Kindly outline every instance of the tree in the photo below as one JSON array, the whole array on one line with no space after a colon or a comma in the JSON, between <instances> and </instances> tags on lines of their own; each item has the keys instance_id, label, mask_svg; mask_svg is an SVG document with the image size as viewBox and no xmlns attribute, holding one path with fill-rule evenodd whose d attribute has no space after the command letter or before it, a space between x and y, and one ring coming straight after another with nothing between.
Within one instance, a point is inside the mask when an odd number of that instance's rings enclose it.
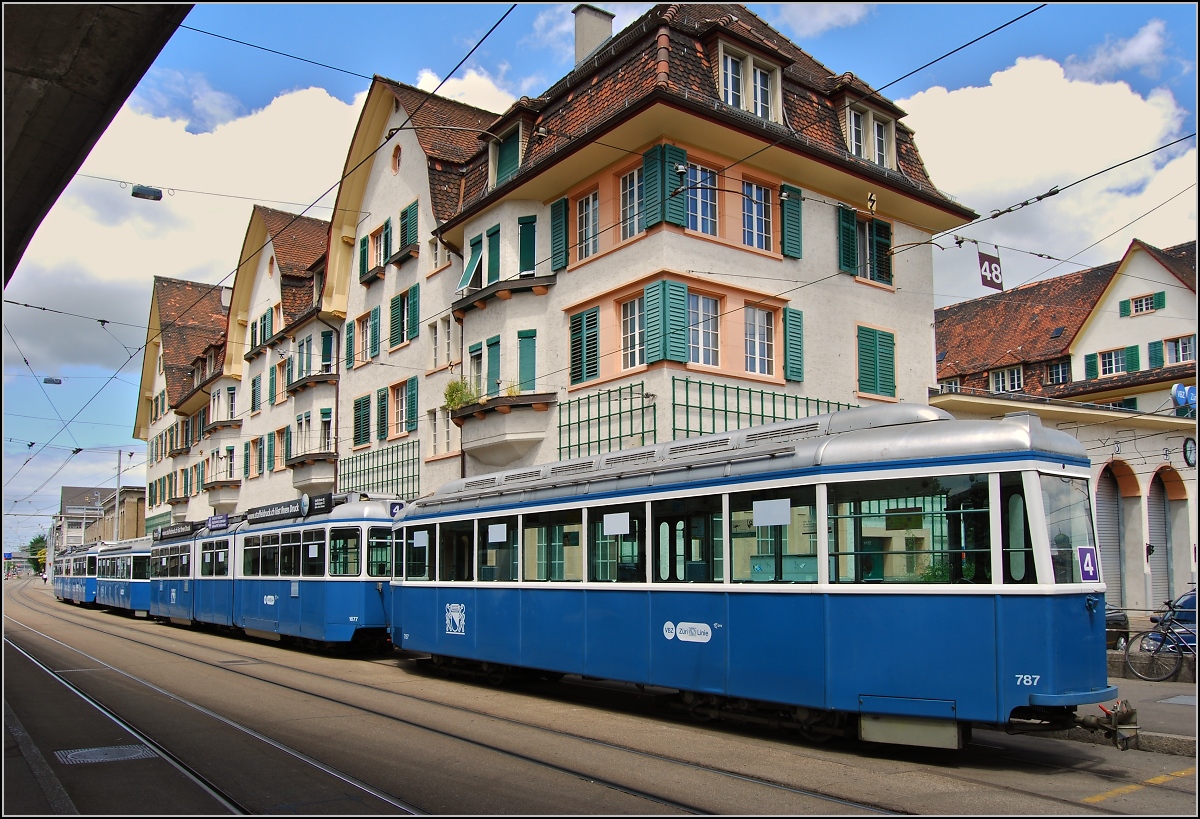
<instances>
[{"instance_id":1,"label":"tree","mask_svg":"<svg viewBox=\"0 0 1200 819\"><path fill-rule=\"evenodd\" d=\"M32 538L27 547L27 553L30 555L29 562L36 572L40 572L45 571L47 551L47 542L45 534L40 534Z\"/></svg>"}]
</instances>

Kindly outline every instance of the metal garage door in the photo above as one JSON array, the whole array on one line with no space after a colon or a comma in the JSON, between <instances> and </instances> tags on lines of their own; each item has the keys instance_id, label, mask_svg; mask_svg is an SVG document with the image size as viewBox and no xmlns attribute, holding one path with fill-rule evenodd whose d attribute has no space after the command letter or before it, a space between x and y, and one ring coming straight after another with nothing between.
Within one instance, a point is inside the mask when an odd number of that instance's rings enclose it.
<instances>
[{"instance_id":1,"label":"metal garage door","mask_svg":"<svg viewBox=\"0 0 1200 819\"><path fill-rule=\"evenodd\" d=\"M1155 609L1169 598L1169 539L1167 525L1167 499L1164 486L1160 477L1156 475L1151 484L1147 500L1148 508L1148 542L1155 548L1149 559L1152 597L1148 604Z\"/></svg>"},{"instance_id":2,"label":"metal garage door","mask_svg":"<svg viewBox=\"0 0 1200 819\"><path fill-rule=\"evenodd\" d=\"M1099 477L1096 488L1097 534L1100 550L1105 582L1107 586L1106 602L1119 607L1125 606L1123 589L1124 569L1122 559L1120 517L1120 496L1117 480L1107 468Z\"/></svg>"}]
</instances>

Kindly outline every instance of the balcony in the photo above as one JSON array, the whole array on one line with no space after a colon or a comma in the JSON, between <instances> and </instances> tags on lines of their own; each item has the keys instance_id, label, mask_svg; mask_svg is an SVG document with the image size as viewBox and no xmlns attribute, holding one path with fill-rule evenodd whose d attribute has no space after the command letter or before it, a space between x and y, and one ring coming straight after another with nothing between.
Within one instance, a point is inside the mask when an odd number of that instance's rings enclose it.
<instances>
[{"instance_id":1,"label":"balcony","mask_svg":"<svg viewBox=\"0 0 1200 819\"><path fill-rule=\"evenodd\" d=\"M328 441L320 442L314 435L311 441L299 440L295 443L299 449L284 461L286 467L292 470L293 488L302 493L315 494L333 491L336 478L337 455L336 442Z\"/></svg>"},{"instance_id":2,"label":"balcony","mask_svg":"<svg viewBox=\"0 0 1200 819\"><path fill-rule=\"evenodd\" d=\"M167 458L175 458L185 456L189 454L191 445L190 441L182 444L178 444L167 451Z\"/></svg>"},{"instance_id":3,"label":"balcony","mask_svg":"<svg viewBox=\"0 0 1200 819\"><path fill-rule=\"evenodd\" d=\"M239 417L235 418L230 418L214 420L209 421L204 427L203 432L205 436L209 436L216 432L225 429L240 429L243 419Z\"/></svg>"},{"instance_id":4,"label":"balcony","mask_svg":"<svg viewBox=\"0 0 1200 819\"><path fill-rule=\"evenodd\" d=\"M374 281L381 278L384 273L385 267L381 265L368 269L360 274L360 284L364 285L368 285Z\"/></svg>"},{"instance_id":5,"label":"balcony","mask_svg":"<svg viewBox=\"0 0 1200 819\"><path fill-rule=\"evenodd\" d=\"M295 379L286 385L286 390L289 396L301 392L307 388L322 384L329 384L336 385L338 381L338 373L333 371L318 371Z\"/></svg>"},{"instance_id":6,"label":"balcony","mask_svg":"<svg viewBox=\"0 0 1200 819\"><path fill-rule=\"evenodd\" d=\"M465 296L452 303L451 308L456 319L461 320L470 309L486 309L490 300L497 299L504 301L511 299L514 294L525 292L532 292L536 295L546 295L556 282L556 274L541 276L530 276L498 281Z\"/></svg>"},{"instance_id":7,"label":"balcony","mask_svg":"<svg viewBox=\"0 0 1200 819\"><path fill-rule=\"evenodd\" d=\"M550 419L546 413L557 401L556 392L523 394L512 396L493 396L453 411L450 418L462 431L462 450L487 465L504 466L520 458L545 438Z\"/></svg>"},{"instance_id":8,"label":"balcony","mask_svg":"<svg viewBox=\"0 0 1200 819\"><path fill-rule=\"evenodd\" d=\"M389 258L385 264L392 264L399 268L410 259L415 259L419 257L419 247L416 243L412 243L399 249Z\"/></svg>"},{"instance_id":9,"label":"balcony","mask_svg":"<svg viewBox=\"0 0 1200 819\"><path fill-rule=\"evenodd\" d=\"M230 514L236 507L240 491L241 479L228 477L206 481L203 486L206 493L206 501L214 510L216 514Z\"/></svg>"}]
</instances>

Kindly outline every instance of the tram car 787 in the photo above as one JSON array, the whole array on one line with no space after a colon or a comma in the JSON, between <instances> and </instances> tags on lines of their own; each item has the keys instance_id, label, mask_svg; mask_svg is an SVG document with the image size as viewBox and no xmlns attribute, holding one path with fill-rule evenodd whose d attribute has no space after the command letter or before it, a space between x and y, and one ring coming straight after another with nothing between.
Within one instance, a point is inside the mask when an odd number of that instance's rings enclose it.
<instances>
[{"instance_id":1,"label":"tram car 787","mask_svg":"<svg viewBox=\"0 0 1200 819\"><path fill-rule=\"evenodd\" d=\"M428 655L441 667L463 667L498 680L517 668L674 688L680 706L703 718L740 718L786 725L815 740L838 735L885 743L962 748L973 724L1027 731L1083 727L1102 730L1123 748L1136 730L1127 703L1118 703L1111 718L1077 715L1077 707L1117 697L1107 680L1103 580L1093 528L1087 452L1071 435L1044 428L1032 414L1016 414L999 421L960 421L933 407L898 405L853 410L458 480L406 506L396 518L397 570L392 597L393 643Z\"/></svg>"},{"instance_id":2,"label":"tram car 787","mask_svg":"<svg viewBox=\"0 0 1200 819\"><path fill-rule=\"evenodd\" d=\"M250 636L320 647L342 646L362 650L379 650L389 645L387 596L391 574L391 518L402 503L396 498L355 493L309 497L249 510L243 515L164 528L152 549L150 613L158 619L184 625L201 624L234 628Z\"/></svg>"}]
</instances>

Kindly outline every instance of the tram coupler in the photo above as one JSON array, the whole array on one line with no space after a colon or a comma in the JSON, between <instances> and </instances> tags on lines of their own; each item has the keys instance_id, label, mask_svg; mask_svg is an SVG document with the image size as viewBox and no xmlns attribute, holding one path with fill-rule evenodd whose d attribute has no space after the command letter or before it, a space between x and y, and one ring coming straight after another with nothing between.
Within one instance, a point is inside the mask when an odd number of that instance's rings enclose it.
<instances>
[{"instance_id":1,"label":"tram coupler","mask_svg":"<svg viewBox=\"0 0 1200 819\"><path fill-rule=\"evenodd\" d=\"M1076 725L1091 731L1102 731L1107 739L1111 740L1118 749L1127 750L1137 735L1139 729L1136 721L1138 712L1130 706L1128 700L1118 700L1110 710L1102 704L1097 705L1104 715L1094 715L1076 716Z\"/></svg>"}]
</instances>

